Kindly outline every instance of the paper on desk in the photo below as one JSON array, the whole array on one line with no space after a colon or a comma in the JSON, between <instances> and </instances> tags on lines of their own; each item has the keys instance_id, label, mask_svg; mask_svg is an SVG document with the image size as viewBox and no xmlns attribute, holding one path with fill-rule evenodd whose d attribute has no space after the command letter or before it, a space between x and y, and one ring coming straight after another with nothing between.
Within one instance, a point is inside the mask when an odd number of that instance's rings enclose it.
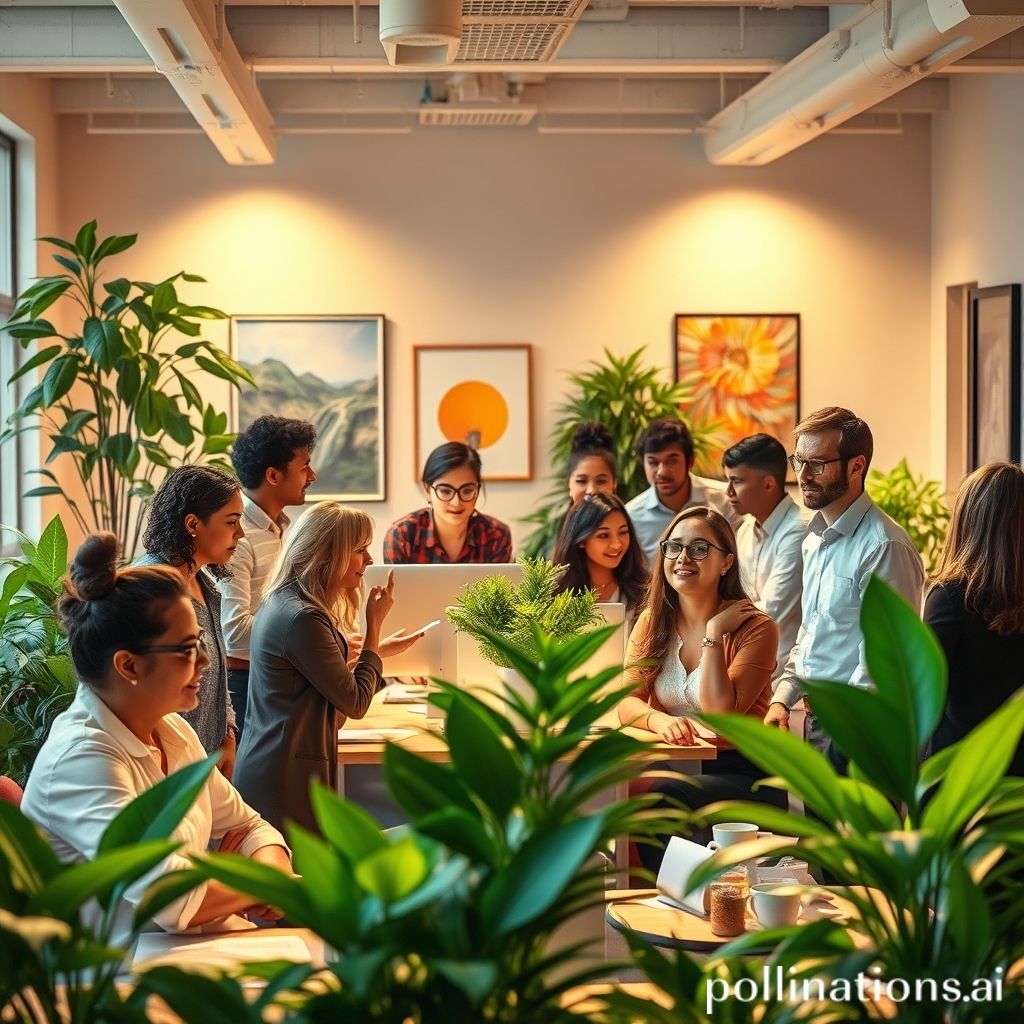
<instances>
[{"instance_id":1,"label":"paper on desk","mask_svg":"<svg viewBox=\"0 0 1024 1024\"><path fill-rule=\"evenodd\" d=\"M339 730L339 743L355 743L376 742L397 741L416 734L416 730L396 727L366 728L351 728L347 726Z\"/></svg>"},{"instance_id":2,"label":"paper on desk","mask_svg":"<svg viewBox=\"0 0 1024 1024\"><path fill-rule=\"evenodd\" d=\"M656 882L659 893L675 904L703 917L707 911L707 885L700 886L691 892L686 892L690 878L699 866L712 856L712 851L705 847L678 836L672 836L668 842Z\"/></svg>"},{"instance_id":3,"label":"paper on desk","mask_svg":"<svg viewBox=\"0 0 1024 1024\"><path fill-rule=\"evenodd\" d=\"M697 737L705 740L712 741L718 738L716 733L698 720L689 717L687 720Z\"/></svg>"},{"instance_id":4,"label":"paper on desk","mask_svg":"<svg viewBox=\"0 0 1024 1024\"><path fill-rule=\"evenodd\" d=\"M310 963L312 956L305 942L296 935L276 936L273 929L236 933L202 934L193 936L156 932L143 934L139 937L133 959L134 968L149 969L162 964L185 968L196 966L227 968L241 964L275 960L284 960L299 963Z\"/></svg>"}]
</instances>

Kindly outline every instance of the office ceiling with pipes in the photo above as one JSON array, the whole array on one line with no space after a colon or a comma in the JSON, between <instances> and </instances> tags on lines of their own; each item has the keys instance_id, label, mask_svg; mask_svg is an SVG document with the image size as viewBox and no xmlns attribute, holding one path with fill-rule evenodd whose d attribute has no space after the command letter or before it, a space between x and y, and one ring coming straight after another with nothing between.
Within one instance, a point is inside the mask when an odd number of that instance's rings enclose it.
<instances>
[{"instance_id":1,"label":"office ceiling with pipes","mask_svg":"<svg viewBox=\"0 0 1024 1024\"><path fill-rule=\"evenodd\" d=\"M715 164L758 165L777 159L826 132L897 132L904 117L942 111L948 103L949 75L1024 71L1024 0L877 0L829 4L818 0L470 0L383 0L344 5L314 0L0 0L0 72L24 72L49 77L56 113L84 116L89 132L133 134L205 133L226 161L235 164L272 163L282 135L487 130L552 133L699 134L708 160Z\"/></svg>"}]
</instances>

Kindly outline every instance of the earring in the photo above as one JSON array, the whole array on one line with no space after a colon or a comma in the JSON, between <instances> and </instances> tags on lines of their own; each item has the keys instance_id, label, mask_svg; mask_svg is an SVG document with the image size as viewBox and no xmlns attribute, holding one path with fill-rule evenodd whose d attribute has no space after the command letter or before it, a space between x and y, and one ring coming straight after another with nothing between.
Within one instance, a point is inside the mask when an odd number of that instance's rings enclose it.
<instances>
[{"instance_id":1,"label":"earring","mask_svg":"<svg viewBox=\"0 0 1024 1024\"><path fill-rule=\"evenodd\" d=\"M137 686L138 684L138 679L136 678L129 678L128 680L131 685L133 686Z\"/></svg>"}]
</instances>

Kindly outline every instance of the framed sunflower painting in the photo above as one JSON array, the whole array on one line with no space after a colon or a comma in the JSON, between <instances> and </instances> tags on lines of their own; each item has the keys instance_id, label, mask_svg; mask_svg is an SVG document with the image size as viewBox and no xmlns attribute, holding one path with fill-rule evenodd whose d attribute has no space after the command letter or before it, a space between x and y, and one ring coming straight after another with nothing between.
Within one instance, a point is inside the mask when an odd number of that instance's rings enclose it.
<instances>
[{"instance_id":1,"label":"framed sunflower painting","mask_svg":"<svg viewBox=\"0 0 1024 1024\"><path fill-rule=\"evenodd\" d=\"M675 319L674 378L687 386L692 396L679 407L685 420L710 439L706 450L699 455L695 468L697 474L721 478L721 457L726 449L746 436L763 432L777 438L790 453L793 449L793 432L799 416L799 352L800 318L798 314L676 314Z\"/></svg>"}]
</instances>

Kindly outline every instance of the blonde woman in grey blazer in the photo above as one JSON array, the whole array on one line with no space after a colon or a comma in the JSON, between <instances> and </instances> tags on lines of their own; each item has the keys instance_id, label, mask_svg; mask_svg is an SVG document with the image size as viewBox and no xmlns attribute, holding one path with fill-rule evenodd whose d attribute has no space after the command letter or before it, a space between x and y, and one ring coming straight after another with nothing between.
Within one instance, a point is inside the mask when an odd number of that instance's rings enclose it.
<instances>
[{"instance_id":1,"label":"blonde woman in grey blazer","mask_svg":"<svg viewBox=\"0 0 1024 1024\"><path fill-rule=\"evenodd\" d=\"M373 520L365 513L325 500L311 507L291 529L253 624L251 643L249 711L233 780L239 791L266 819L280 828L287 819L317 832L308 793L313 779L335 789L338 781L337 734L348 718L362 719L383 682L381 657L407 649L420 636L397 633L381 639L381 627L394 602L392 577L386 586L372 588L366 601L366 632L361 649L351 665L348 635L355 634L363 572L374 561L367 550L372 540Z\"/></svg>"}]
</instances>

